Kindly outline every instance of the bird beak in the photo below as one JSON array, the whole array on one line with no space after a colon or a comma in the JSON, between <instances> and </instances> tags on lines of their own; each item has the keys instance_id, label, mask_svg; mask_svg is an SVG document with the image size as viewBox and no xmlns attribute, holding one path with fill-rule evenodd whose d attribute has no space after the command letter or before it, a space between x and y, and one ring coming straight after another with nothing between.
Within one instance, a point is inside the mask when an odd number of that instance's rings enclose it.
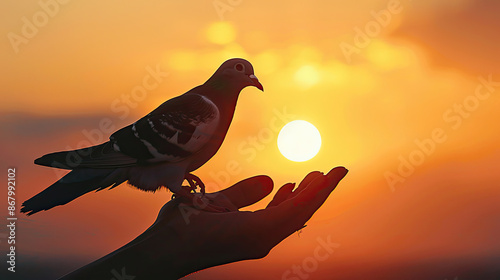
<instances>
[{"instance_id":1,"label":"bird beak","mask_svg":"<svg viewBox=\"0 0 500 280\"><path fill-rule=\"evenodd\" d=\"M249 77L252 81L253 82L255 87L256 87L262 91L264 91L262 84L260 83L258 79L255 75L251 74L250 76L249 74Z\"/></svg>"}]
</instances>

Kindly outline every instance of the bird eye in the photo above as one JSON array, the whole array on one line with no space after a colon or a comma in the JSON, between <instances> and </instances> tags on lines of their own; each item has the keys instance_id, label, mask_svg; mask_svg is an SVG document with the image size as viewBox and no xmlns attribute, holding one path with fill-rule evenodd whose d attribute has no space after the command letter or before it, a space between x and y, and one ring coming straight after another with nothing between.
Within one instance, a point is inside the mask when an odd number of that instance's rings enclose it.
<instances>
[{"instance_id":1,"label":"bird eye","mask_svg":"<svg viewBox=\"0 0 500 280\"><path fill-rule=\"evenodd\" d=\"M239 63L234 66L234 67L237 71L242 72L243 72L245 68L243 64Z\"/></svg>"}]
</instances>

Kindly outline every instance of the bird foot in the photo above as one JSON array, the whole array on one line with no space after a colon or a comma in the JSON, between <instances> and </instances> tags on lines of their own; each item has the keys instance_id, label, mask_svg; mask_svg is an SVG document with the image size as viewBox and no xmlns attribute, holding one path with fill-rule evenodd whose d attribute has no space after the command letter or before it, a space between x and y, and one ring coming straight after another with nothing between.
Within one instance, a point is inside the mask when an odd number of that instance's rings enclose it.
<instances>
[{"instance_id":1,"label":"bird foot","mask_svg":"<svg viewBox=\"0 0 500 280\"><path fill-rule=\"evenodd\" d=\"M189 173L186 173L185 175L185 179L188 183L190 187L191 190L195 192L196 188L198 187L200 188L200 192L204 197L205 193L205 186L201 179L197 176L193 174Z\"/></svg>"},{"instance_id":2,"label":"bird foot","mask_svg":"<svg viewBox=\"0 0 500 280\"><path fill-rule=\"evenodd\" d=\"M231 211L228 208L215 205L213 200L208 197L203 193L201 196L198 194L192 192L192 186L182 186L181 190L172 195L172 199L179 199L182 203L197 209L209 212L222 213Z\"/></svg>"}]
</instances>

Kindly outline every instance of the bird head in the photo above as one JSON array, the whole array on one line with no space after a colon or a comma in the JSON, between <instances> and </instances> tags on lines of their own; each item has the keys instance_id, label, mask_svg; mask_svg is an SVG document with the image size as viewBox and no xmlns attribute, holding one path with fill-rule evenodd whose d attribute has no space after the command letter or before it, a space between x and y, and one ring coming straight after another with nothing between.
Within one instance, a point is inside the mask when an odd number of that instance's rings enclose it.
<instances>
[{"instance_id":1,"label":"bird head","mask_svg":"<svg viewBox=\"0 0 500 280\"><path fill-rule=\"evenodd\" d=\"M250 62L244 59L238 58L234 58L226 61L222 64L207 82L208 82L215 86L215 87L227 89L230 88L235 90L238 92L244 88L248 86L253 86L263 91L263 87L254 73L253 67Z\"/></svg>"}]
</instances>

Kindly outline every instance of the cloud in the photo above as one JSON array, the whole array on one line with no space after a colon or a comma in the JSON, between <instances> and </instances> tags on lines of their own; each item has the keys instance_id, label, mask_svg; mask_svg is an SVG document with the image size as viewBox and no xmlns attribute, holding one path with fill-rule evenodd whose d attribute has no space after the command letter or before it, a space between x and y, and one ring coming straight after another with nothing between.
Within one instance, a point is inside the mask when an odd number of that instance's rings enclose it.
<instances>
[{"instance_id":1,"label":"cloud","mask_svg":"<svg viewBox=\"0 0 500 280\"><path fill-rule=\"evenodd\" d=\"M8 113L0 115L0 125L5 134L15 138L20 137L44 137L56 134L63 134L69 131L80 130L86 128L92 128L98 126L100 120L107 116L96 115L78 116L44 116L27 113Z\"/></svg>"},{"instance_id":2,"label":"cloud","mask_svg":"<svg viewBox=\"0 0 500 280\"><path fill-rule=\"evenodd\" d=\"M436 66L459 69L464 72L475 76L481 74L499 74L500 57L498 53L500 46L500 38L497 31L500 26L500 18L498 14L500 7L500 2L492 0L471 1L466 5L461 5L454 7L434 7L435 10L423 12L408 10L409 14L405 21L393 34L393 36L408 39L424 47L429 53L431 60Z\"/></svg>"},{"instance_id":3,"label":"cloud","mask_svg":"<svg viewBox=\"0 0 500 280\"><path fill-rule=\"evenodd\" d=\"M110 134L108 131L99 131L99 125L102 119L108 118L105 115L54 116L39 115L23 112L0 114L0 126L2 130L2 136L0 139L0 152L3 156L0 160L0 165L5 166L31 166L34 159L40 156L42 152L52 152L65 149L76 149L79 145L88 146L106 141ZM128 123L111 118L110 119L116 121L113 125L118 128Z\"/></svg>"}]
</instances>

